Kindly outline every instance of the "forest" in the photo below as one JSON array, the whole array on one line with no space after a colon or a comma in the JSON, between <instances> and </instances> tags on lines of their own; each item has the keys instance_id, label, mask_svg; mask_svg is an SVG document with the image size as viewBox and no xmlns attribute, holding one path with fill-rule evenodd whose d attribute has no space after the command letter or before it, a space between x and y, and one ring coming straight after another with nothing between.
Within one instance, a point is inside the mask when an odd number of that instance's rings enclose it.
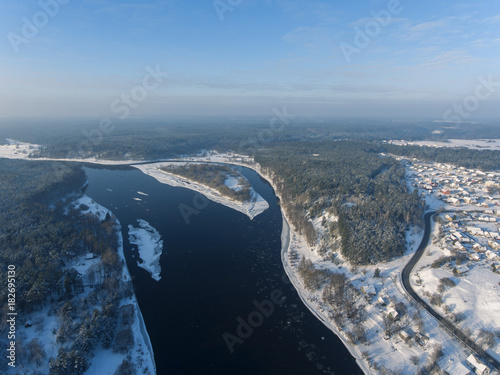
<instances>
[{"instance_id":1,"label":"forest","mask_svg":"<svg viewBox=\"0 0 500 375\"><path fill-rule=\"evenodd\" d=\"M381 148L383 152L399 156L415 158L426 161L432 161L440 163L447 163L471 169L479 169L485 171L494 171L500 169L500 151L496 150L475 150L466 148L444 147L440 148L424 146L409 145L405 146L401 146L389 144L382 144Z\"/></svg>"},{"instance_id":2,"label":"forest","mask_svg":"<svg viewBox=\"0 0 500 375\"><path fill-rule=\"evenodd\" d=\"M498 170L499 151L391 145L380 141L387 139L427 139L440 140L453 133L448 127L437 135L435 124L424 123L414 124L329 124L320 120L307 122L299 119L281 129L270 131L268 117L257 120L179 124L121 124L110 134L88 138L93 126L68 127L64 124L54 125L52 133L39 127L30 132L16 128L0 130L0 142L7 137L45 145L41 153L34 156L75 157L95 156L107 159L153 160L197 154L204 150L233 151L254 156L264 172L271 177L281 198L281 205L294 228L305 236L310 245L320 244L319 250L325 257L336 261L339 255L355 265L374 264L400 256L406 250L405 235L410 225L422 225L424 203L415 191L410 191L404 180L404 167L390 155L406 156L486 170ZM0 260L4 266L0 271L0 277L6 279L7 264L15 264L17 272L17 307L21 318L48 305L50 314L57 316L58 326L54 333L59 349L58 355L49 358L39 340L19 341L21 358L28 363L49 363L50 375L82 374L89 365L93 350L99 346L126 354L134 343L130 330L135 308L131 305L121 305L120 301L133 293L131 284L118 282L124 266L117 254L116 221L110 216L101 222L92 215L81 215L84 207L68 209L68 203L82 195L86 177L80 165L62 162L24 161L0 159ZM244 201L251 199L249 182L241 180L242 190L232 191L224 183L228 175L238 179L240 175L233 168L198 164L166 170L218 189L222 194ZM310 261L302 260L299 271L312 289L322 283L328 286L324 299L333 304L343 295L350 296L350 288L345 288L340 276L316 271ZM500 138L497 128L457 126L453 131L454 138L481 137ZM71 266L75 260L89 252L96 254L100 261L87 275L79 275ZM0 343L5 344L7 306L4 302L1 306ZM134 365L125 359L115 375L130 374ZM337 320L345 313L357 315L356 307L347 304L339 311ZM311 221L322 217L323 235L317 233ZM0 359L0 373L7 367L5 356ZM6 302L6 289L0 289L0 298ZM81 292L89 286L91 290L87 295Z\"/></svg>"},{"instance_id":3,"label":"forest","mask_svg":"<svg viewBox=\"0 0 500 375\"><path fill-rule=\"evenodd\" d=\"M204 149L222 151L233 150L240 153L254 153L263 145L269 145L280 142L352 140L379 141L393 139L442 141L448 138L474 139L481 138L500 138L500 127L489 124L458 124L453 127L432 122L417 122L336 120L320 118L305 118L295 117L286 124L272 125L273 115L271 111L269 116L227 119L219 118L207 118L158 121L160 120L134 119L113 122L112 131L106 133L100 130L98 121L53 121L41 124L33 124L10 120L5 125L0 121L0 143L6 138L12 138L32 143L41 144L45 146L39 156L63 158L75 158L95 156L107 159L126 159L155 160L196 153Z\"/></svg>"},{"instance_id":4,"label":"forest","mask_svg":"<svg viewBox=\"0 0 500 375\"><path fill-rule=\"evenodd\" d=\"M234 169L226 165L208 164L197 164L191 163L189 164L172 164L162 167L161 170L181 176L193 181L200 183L214 189L224 196L241 202L248 202L256 197L252 197L250 182ZM232 177L237 180L240 188L236 190L234 189L230 189L225 183L228 177Z\"/></svg>"},{"instance_id":5,"label":"forest","mask_svg":"<svg viewBox=\"0 0 500 375\"><path fill-rule=\"evenodd\" d=\"M73 128L54 125L54 132L51 137L46 132L36 131L20 137L25 141L45 144L39 156L72 157L93 156L109 159L161 160L200 152L204 150L233 151L251 155L269 172L273 174L282 194L287 213L300 232L312 243L318 239L310 221L326 209L340 218L338 222L329 224L330 242L341 243L342 253L352 262L367 263L390 259L404 250L404 234L407 227L418 222L422 204L416 194L411 194L402 182L403 168L392 157L381 158L380 153L412 157L455 164L461 166L489 170L498 169L499 151L457 149L391 145L380 141L384 139L427 139L440 140L449 136L456 138L496 135L497 127L484 124L475 126L457 125L453 129L426 122L408 124L327 122L320 119L297 119L280 128L270 129L269 118L247 119L242 118L233 121L209 119L202 121L160 123L151 121L142 123L118 123L111 133L98 135L95 128L81 125ZM220 174L213 178L199 177L206 172L183 169L176 171L220 190L235 199L248 200L248 189L235 192L224 185ZM15 131L9 133L10 138L16 136Z\"/></svg>"},{"instance_id":6,"label":"forest","mask_svg":"<svg viewBox=\"0 0 500 375\"><path fill-rule=\"evenodd\" d=\"M282 205L292 223L297 230L305 235L311 245L319 239L309 219L313 219L327 212L337 216L339 221L328 224L329 242L333 242L340 237L342 255L354 264L371 264L392 259L406 250L405 235L406 229L411 225L421 225L424 206L416 192L411 193L404 182L404 168L393 158L381 156L378 152L378 147L369 143L356 141L346 141L330 142L315 142L285 143L266 148L256 154L256 160L273 179L282 198Z\"/></svg>"},{"instance_id":7,"label":"forest","mask_svg":"<svg viewBox=\"0 0 500 375\"><path fill-rule=\"evenodd\" d=\"M134 315L134 305L120 306L121 299L132 294L132 285L120 281L124 265L119 259L115 220L108 216L102 223L93 215L82 215L80 207L68 209L68 203L81 196L86 177L82 168L74 164L55 162L37 162L0 159L0 212L2 225L0 235L0 262L4 265L0 271L0 278L6 279L7 265L14 265L16 269L16 309L19 321L26 321L32 313L48 307L49 316L57 316L58 327L52 332L59 349L57 356L50 358L38 338L25 342L22 336L16 337L19 363L32 364L37 367L49 363L50 375L81 374L89 367L93 349L100 346L124 353L128 352L133 344L131 325ZM99 262L84 276L71 267L75 260L91 251L99 257ZM6 287L0 290L2 320L0 324L1 342L7 347L6 321L7 305ZM121 370L116 374L124 374L131 367L131 363L122 363ZM0 373L7 369L6 357L2 356L0 363ZM44 321L33 321L33 330L42 329ZM82 298L84 286L92 287L89 294Z\"/></svg>"}]
</instances>

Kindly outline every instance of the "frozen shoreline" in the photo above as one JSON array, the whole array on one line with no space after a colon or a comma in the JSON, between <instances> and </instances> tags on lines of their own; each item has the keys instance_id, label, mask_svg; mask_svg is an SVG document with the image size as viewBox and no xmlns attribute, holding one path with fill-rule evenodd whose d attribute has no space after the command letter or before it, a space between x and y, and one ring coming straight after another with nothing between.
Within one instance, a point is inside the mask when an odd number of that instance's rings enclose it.
<instances>
[{"instance_id":1,"label":"frozen shoreline","mask_svg":"<svg viewBox=\"0 0 500 375\"><path fill-rule=\"evenodd\" d=\"M282 211L283 226L281 236L282 245L281 250L281 257L284 269L302 301L311 312L329 329L339 338L356 361L361 370L366 374L377 374L376 370L368 366L369 362L363 357L363 352L368 352L371 359L382 359L382 363L391 363L395 360L406 368L406 362L402 362L393 356L397 354L401 355L398 350L380 356L380 350L386 351L389 342L376 343L375 347L368 347L364 345L354 345L347 341L346 336L347 332L339 330L332 320L327 316L328 310L318 302L314 302L317 296L305 288L288 256L290 250L297 250L310 256L321 263L315 254L307 245L302 237L296 233L290 225L285 213ZM255 217L258 213L251 216L236 202L225 199L226 203L219 201L217 197L210 197L206 191L208 187L202 185L196 186L188 180L175 181L173 177L177 178L157 169L157 165L172 162L211 162L242 166L253 170L268 182L273 188L276 196L281 198L270 176L263 172L260 165L255 163L251 158L240 155L228 154L212 154L207 156L187 157L162 162L152 161L148 164L132 165L161 182L190 189L198 192L202 191L210 199L247 214L250 218ZM411 250L401 258L386 266L388 276L393 277L406 258L410 256ZM407 296L398 289L395 281L394 286L389 285L391 291L404 300ZM95 163L102 164L128 164L134 162L96 160ZM369 324L377 329L377 321L380 317L377 310L376 314L371 317ZM430 328L434 333L437 328L436 323L431 321L432 326ZM391 341L392 349L396 344L400 350L401 345ZM424 317L426 327L430 321ZM85 161L73 159L72 161ZM267 209L268 203L264 201ZM442 334L436 335L441 338Z\"/></svg>"},{"instance_id":2,"label":"frozen shoreline","mask_svg":"<svg viewBox=\"0 0 500 375\"><path fill-rule=\"evenodd\" d=\"M205 196L209 199L247 215L251 220L255 217L270 207L267 201L251 188L252 195L256 196L257 200L254 202L240 202L232 200L222 195L217 191L209 187L185 178L158 169L162 166L168 165L174 163L162 162L157 163L144 164L132 166L140 170L145 174L150 176L162 183L170 185L170 186L186 188L197 192Z\"/></svg>"},{"instance_id":3,"label":"frozen shoreline","mask_svg":"<svg viewBox=\"0 0 500 375\"><path fill-rule=\"evenodd\" d=\"M147 367L152 369L152 374L156 374L156 368L154 358L154 352L152 346L135 293L127 300L121 301L126 303L130 302L134 305L135 313L135 318L132 327L135 341L133 353L133 358L137 356L136 352L138 347L145 347L149 355L144 356L147 358L140 357L146 364L140 369ZM117 218L113 215L112 211L94 201L89 197L85 195L74 202L77 206L84 204L90 208L86 211L95 215L102 221L108 212L112 216L117 225L116 232L118 244L117 252L124 265L122 273L122 279L124 283L132 280L125 258L124 253L122 230L121 224ZM86 374L107 374L106 369L99 368L103 361L102 357L93 361ZM102 356L103 353L97 353L96 357ZM103 362L108 362L109 359Z\"/></svg>"},{"instance_id":4,"label":"frozen shoreline","mask_svg":"<svg viewBox=\"0 0 500 375\"><path fill-rule=\"evenodd\" d=\"M283 267L288 277L298 294L303 303L318 320L319 320L339 338L352 356L355 358L356 362L362 371L366 374L377 374L367 367L365 361L360 360L362 356L361 352L346 341L338 330L333 324L321 311L311 304L307 297L308 293L297 275L292 268L288 256L290 245L290 241L293 231L283 210L281 210L283 223L281 237L281 258ZM277 191L270 177L265 174L261 171L260 165L252 166L245 165L245 166L255 171L270 184L273 188L275 194L281 201L281 197Z\"/></svg>"}]
</instances>

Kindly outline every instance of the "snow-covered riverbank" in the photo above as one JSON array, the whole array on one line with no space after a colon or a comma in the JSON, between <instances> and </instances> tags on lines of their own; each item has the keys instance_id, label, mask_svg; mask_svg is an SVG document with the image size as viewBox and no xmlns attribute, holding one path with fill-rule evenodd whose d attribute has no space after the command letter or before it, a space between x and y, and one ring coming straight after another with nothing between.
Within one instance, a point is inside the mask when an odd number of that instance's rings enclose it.
<instances>
[{"instance_id":1,"label":"snow-covered riverbank","mask_svg":"<svg viewBox=\"0 0 500 375\"><path fill-rule=\"evenodd\" d=\"M175 187L181 187L193 190L205 196L212 201L216 202L245 214L251 219L255 217L266 210L269 206L268 202L262 197L251 187L251 193L255 200L254 202L241 202L230 199L222 195L217 191L204 185L187 179L171 173L165 172L159 168L174 163L162 162L159 163L135 165L133 166L144 173L154 178L160 182Z\"/></svg>"},{"instance_id":2,"label":"snow-covered riverbank","mask_svg":"<svg viewBox=\"0 0 500 375\"><path fill-rule=\"evenodd\" d=\"M404 256L389 263L356 268L339 258L336 264L322 257L317 249L308 245L303 236L299 235L290 225L285 213L283 213L282 247L281 252L283 265L288 276L302 300L312 313L340 338L366 374L380 373L380 367L412 374L427 364L431 352L442 346L444 355L439 362L443 369L461 361L466 355L464 349L445 332L435 319L423 311L420 318L419 309L412 305L408 297L401 287L399 277L402 269L418 245L421 235L417 233L407 237L408 249ZM339 328L331 317L331 307L322 301L321 290L313 291L307 290L299 275L296 260L290 259L292 252L299 257L304 256L311 260L316 268L324 268L344 274L358 291L367 286L374 286L375 296L367 293L362 296L368 302L364 307L367 318L363 324L368 338L365 344L355 343L347 338L353 327L352 321ZM428 344L421 346L412 340L405 340L396 333L384 340L384 321L389 309L402 302L407 310L403 315L408 322L408 327L414 332L421 332L428 336ZM186 180L182 181L178 176L168 174L158 169L158 165L166 163L154 163L134 166L163 183L178 186L201 192L211 199L253 217L259 214L254 212L252 216L243 210L240 203L219 197L210 197L206 187ZM279 193L273 183L273 179L261 170L260 166L246 156L213 153L207 156L191 157L174 161L179 162L185 161L194 162L213 162L239 165L252 169L258 173L272 185L278 198ZM420 320L422 328L416 329L417 324L409 319ZM373 277L376 268L380 268L380 277ZM378 302L378 297L388 300L383 305ZM318 226L321 220L313 221L316 229L321 230ZM128 164L123 161L114 164ZM371 368L375 363L379 368ZM104 161L97 161L103 164L109 164Z\"/></svg>"},{"instance_id":3,"label":"snow-covered riverbank","mask_svg":"<svg viewBox=\"0 0 500 375\"><path fill-rule=\"evenodd\" d=\"M408 248L404 255L390 262L357 268L343 261L338 264L323 259L315 246L309 246L304 237L298 234L289 223L286 213L282 211L283 220L281 257L284 269L303 302L313 314L327 327L340 338L365 374L379 374L383 370L413 374L426 365L432 353L441 347L444 354L439 361L440 366L445 369L463 361L469 353L443 329L435 319L427 313L415 307L401 286L400 275L403 268L413 255L423 236L423 231L416 229L408 232L406 241ZM298 261L289 259L291 253L311 259L315 267L345 274L354 287L359 290L368 285L373 286L377 294L387 300L388 305L381 306L376 297L365 295L368 303L365 307L366 319L363 323L367 337L366 343L353 343L349 338L349 332L355 327L350 321L342 329L338 327L331 315L331 307L322 301L322 290L311 291L306 288L298 272ZM401 322L410 322L411 327L406 327L419 332L410 318L414 316L421 320L422 333L428 336L428 343L423 346L417 345L412 340L406 341L396 333L384 340L384 315L398 303L404 303L407 310ZM216 154L206 157L190 159L241 165L256 171L273 186L276 195L281 199L271 176L262 171L260 165L250 162L248 158L231 155ZM312 222L315 227L321 233L321 218ZM377 278L373 276L376 268L379 268L381 276ZM332 219L326 216L327 221Z\"/></svg>"},{"instance_id":4,"label":"snow-covered riverbank","mask_svg":"<svg viewBox=\"0 0 500 375\"><path fill-rule=\"evenodd\" d=\"M132 330L134 337L134 348L131 354L132 363L140 366L139 372L153 375L156 374L156 369L153 350L147 330L135 294L130 297L121 301L121 305L133 304L135 312L134 321L132 324ZM100 205L86 195L72 203L76 207L84 205L89 208L84 212L96 215L102 221L108 213L114 220L117 224L116 232L118 243L118 254L124 265L122 273L122 282L127 282L131 281L131 277L126 262L124 254L123 239L120 222L113 214L110 210ZM85 373L89 375L113 375L118 367L126 357L126 354L115 353L112 349L104 349L100 348L95 351L90 368Z\"/></svg>"}]
</instances>

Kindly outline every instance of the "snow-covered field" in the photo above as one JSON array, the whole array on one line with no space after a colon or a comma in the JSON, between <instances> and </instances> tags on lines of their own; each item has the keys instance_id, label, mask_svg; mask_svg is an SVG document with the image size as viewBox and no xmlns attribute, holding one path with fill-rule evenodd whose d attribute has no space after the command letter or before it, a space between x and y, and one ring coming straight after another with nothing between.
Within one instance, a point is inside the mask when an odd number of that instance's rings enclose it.
<instances>
[{"instance_id":1,"label":"snow-covered field","mask_svg":"<svg viewBox=\"0 0 500 375\"><path fill-rule=\"evenodd\" d=\"M71 204L73 207L78 208L89 207L86 209L82 209L82 214L92 214L98 217L101 221L105 219L107 214L112 215L112 212L106 208L100 205L87 195L85 195Z\"/></svg>"},{"instance_id":2,"label":"snow-covered field","mask_svg":"<svg viewBox=\"0 0 500 375\"><path fill-rule=\"evenodd\" d=\"M437 228L440 224L434 223L433 230L434 240L415 267L415 271L411 276L412 285L418 294L431 305L431 296L435 294L441 295L442 304L432 306L451 321L453 316L460 316L460 322L457 323L461 330L467 333L474 338L478 336L481 329L494 333L500 331L500 275L492 271L491 266L483 262L467 262L469 271L462 275L457 275L452 272L453 267L447 264L437 268L430 267L432 263L441 257L452 255L451 251L443 247L437 237ZM451 279L456 286L446 287L444 291L439 290L440 279ZM500 356L500 340L496 339L496 343L491 349Z\"/></svg>"},{"instance_id":3,"label":"snow-covered field","mask_svg":"<svg viewBox=\"0 0 500 375\"><path fill-rule=\"evenodd\" d=\"M228 188L232 190L237 191L241 190L242 188L239 183L237 178L230 176L228 176L224 183Z\"/></svg>"},{"instance_id":4,"label":"snow-covered field","mask_svg":"<svg viewBox=\"0 0 500 375\"><path fill-rule=\"evenodd\" d=\"M139 227L137 229L131 225L128 226L129 240L131 244L137 245L140 258L143 262L137 262L138 266L146 270L154 280L159 281L161 278L161 267L159 263L160 257L163 251L163 240L161 240L161 236L158 231L154 228L145 220L139 219L138 222Z\"/></svg>"},{"instance_id":5,"label":"snow-covered field","mask_svg":"<svg viewBox=\"0 0 500 375\"><path fill-rule=\"evenodd\" d=\"M30 158L29 155L38 152L42 146L18 141L16 140L8 139L6 140L10 143L6 145L0 145L0 158L17 159L22 159L38 161L72 161L83 162L106 165L125 165L127 164L144 162L144 160L106 160L93 157L94 158L52 158L38 157Z\"/></svg>"},{"instance_id":6,"label":"snow-covered field","mask_svg":"<svg viewBox=\"0 0 500 375\"><path fill-rule=\"evenodd\" d=\"M134 165L134 167L140 170L144 173L151 176L161 182L176 187L183 187L201 193L209 199L243 213L247 215L251 220L255 217L266 210L269 206L266 200L261 196L251 187L251 195L256 198L255 201L247 202L241 202L230 199L222 195L217 191L211 188L201 184L173 174L161 170L160 167L177 163L159 162L161 163Z\"/></svg>"},{"instance_id":7,"label":"snow-covered field","mask_svg":"<svg viewBox=\"0 0 500 375\"><path fill-rule=\"evenodd\" d=\"M19 159L24 159L28 158L31 153L38 151L41 147L40 145L32 144L11 139L5 139L9 143L5 145L0 145L0 158Z\"/></svg>"},{"instance_id":8,"label":"snow-covered field","mask_svg":"<svg viewBox=\"0 0 500 375\"><path fill-rule=\"evenodd\" d=\"M435 147L464 147L472 149L499 150L500 150L500 139L469 140L454 139L450 139L446 142L430 141L419 141L415 142L401 141L391 141L391 143L399 145L417 145Z\"/></svg>"}]
</instances>

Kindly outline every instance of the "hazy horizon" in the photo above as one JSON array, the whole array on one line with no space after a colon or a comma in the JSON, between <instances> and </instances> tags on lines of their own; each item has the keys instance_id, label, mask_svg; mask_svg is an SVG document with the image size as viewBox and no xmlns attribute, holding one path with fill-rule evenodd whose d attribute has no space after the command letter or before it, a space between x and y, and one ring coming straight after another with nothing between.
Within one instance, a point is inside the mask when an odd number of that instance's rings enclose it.
<instances>
[{"instance_id":1,"label":"hazy horizon","mask_svg":"<svg viewBox=\"0 0 500 375\"><path fill-rule=\"evenodd\" d=\"M145 3L135 0L124 3L113 0L95 0L83 2L69 2L65 0L19 1L8 0L0 4L0 29L3 36L0 46L0 118L170 118L178 116L272 116L273 110L287 108L288 113L304 117L316 117L470 122L499 120L497 105L500 101L500 52L500 2L489 0L479 3L468 1L457 4L450 0L440 2L400 0L332 4L325 1L288 0L244 1L153 1Z\"/></svg>"}]
</instances>

